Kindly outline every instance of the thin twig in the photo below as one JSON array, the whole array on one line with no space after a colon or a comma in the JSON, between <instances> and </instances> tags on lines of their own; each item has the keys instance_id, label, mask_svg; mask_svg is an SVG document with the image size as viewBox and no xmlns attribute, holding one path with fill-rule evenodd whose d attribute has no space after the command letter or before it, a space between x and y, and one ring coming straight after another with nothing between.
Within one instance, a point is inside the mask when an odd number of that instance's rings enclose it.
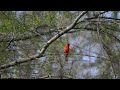
<instances>
[{"instance_id":1,"label":"thin twig","mask_svg":"<svg viewBox=\"0 0 120 90\"><path fill-rule=\"evenodd\" d=\"M102 38L100 34L100 29L99 28L100 26L99 21L101 17L98 17L97 30L100 41L101 42L103 47L107 54L109 58L109 61L111 61L111 65L113 72L115 76L116 79L116 74L114 66L112 62L112 56L111 58L112 54L111 51L109 49L106 44L105 44L103 39Z\"/></svg>"}]
</instances>

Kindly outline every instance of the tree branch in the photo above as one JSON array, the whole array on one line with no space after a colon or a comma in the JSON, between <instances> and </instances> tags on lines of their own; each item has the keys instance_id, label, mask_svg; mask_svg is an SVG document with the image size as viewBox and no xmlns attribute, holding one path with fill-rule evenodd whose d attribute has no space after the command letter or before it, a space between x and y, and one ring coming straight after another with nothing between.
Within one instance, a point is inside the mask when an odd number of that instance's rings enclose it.
<instances>
[{"instance_id":1,"label":"tree branch","mask_svg":"<svg viewBox=\"0 0 120 90\"><path fill-rule=\"evenodd\" d=\"M2 69L9 68L9 67L17 65L23 63L34 60L38 58L42 57L46 50L50 45L52 43L64 34L66 33L75 27L79 19L87 13L87 11L84 11L79 15L78 16L71 25L66 28L60 32L56 35L51 38L43 47L38 55L35 55L30 58L22 59L23 60L14 61L8 64L5 64L0 66L0 71Z\"/></svg>"}]
</instances>

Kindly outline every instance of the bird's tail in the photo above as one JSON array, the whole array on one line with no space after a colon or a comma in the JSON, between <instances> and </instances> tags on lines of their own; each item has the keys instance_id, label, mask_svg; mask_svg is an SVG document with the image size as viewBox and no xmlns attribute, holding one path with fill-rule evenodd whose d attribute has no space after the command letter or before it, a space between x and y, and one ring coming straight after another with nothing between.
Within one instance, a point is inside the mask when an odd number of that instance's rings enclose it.
<instances>
[{"instance_id":1,"label":"bird's tail","mask_svg":"<svg viewBox=\"0 0 120 90\"><path fill-rule=\"evenodd\" d=\"M68 61L68 53L65 53L65 61Z\"/></svg>"}]
</instances>

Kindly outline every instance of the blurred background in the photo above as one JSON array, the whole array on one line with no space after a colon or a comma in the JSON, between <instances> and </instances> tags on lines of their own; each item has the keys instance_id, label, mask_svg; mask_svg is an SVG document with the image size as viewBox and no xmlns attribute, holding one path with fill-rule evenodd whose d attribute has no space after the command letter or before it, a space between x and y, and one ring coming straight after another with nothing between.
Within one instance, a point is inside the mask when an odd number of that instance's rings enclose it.
<instances>
[{"instance_id":1,"label":"blurred background","mask_svg":"<svg viewBox=\"0 0 120 90\"><path fill-rule=\"evenodd\" d=\"M49 46L42 57L40 58L7 68L3 69L0 69L0 78L11 78L30 79L34 78L53 79L116 79L120 78L120 21L120 11L88 11L77 23L75 27L71 30L60 37ZM75 19L82 11L0 11L0 65L8 64L14 61L21 60L26 58L30 58L33 55L39 54L41 49L47 42L49 40L54 36L67 27L72 24ZM63 48L67 41L70 43L70 51L68 55L68 60L66 63Z\"/></svg>"}]
</instances>

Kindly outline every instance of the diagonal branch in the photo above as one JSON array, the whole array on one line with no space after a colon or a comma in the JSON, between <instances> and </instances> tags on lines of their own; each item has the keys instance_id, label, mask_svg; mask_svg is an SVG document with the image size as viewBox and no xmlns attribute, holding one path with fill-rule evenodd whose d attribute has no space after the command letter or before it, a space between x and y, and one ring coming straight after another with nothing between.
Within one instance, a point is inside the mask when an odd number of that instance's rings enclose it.
<instances>
[{"instance_id":1,"label":"diagonal branch","mask_svg":"<svg viewBox=\"0 0 120 90\"><path fill-rule=\"evenodd\" d=\"M32 57L28 58L16 61L10 62L9 64L5 64L0 66L0 70L3 69L9 68L9 67L17 65L23 63L34 60L38 58L42 57L46 50L50 45L52 43L64 34L66 33L75 27L79 19L87 13L87 11L84 11L79 15L78 16L71 25L66 28L60 32L56 35L51 38L43 47L38 55L30 56Z\"/></svg>"}]
</instances>

